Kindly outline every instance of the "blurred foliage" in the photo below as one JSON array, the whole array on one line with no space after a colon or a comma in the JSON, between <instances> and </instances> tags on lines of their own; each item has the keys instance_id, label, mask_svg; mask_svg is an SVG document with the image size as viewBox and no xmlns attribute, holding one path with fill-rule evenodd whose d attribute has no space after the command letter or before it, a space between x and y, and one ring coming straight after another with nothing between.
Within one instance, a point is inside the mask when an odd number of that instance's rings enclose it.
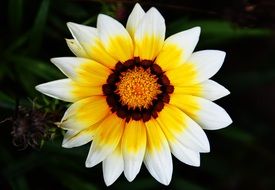
<instances>
[{"instance_id":1,"label":"blurred foliage","mask_svg":"<svg viewBox=\"0 0 275 190\"><path fill-rule=\"evenodd\" d=\"M65 23L69 21L95 26L97 14L102 13L110 15L125 23L129 12L133 6L134 2L128 1L51 0L32 1L28 0L8 0L0 2L1 15L0 20L1 24L0 55L0 82L1 86L0 97L0 135L0 189L28 190L33 189L37 190L56 189L83 190L104 189L101 166L90 169L84 167L85 158L88 152L88 146L70 149L61 148L61 135L56 135L54 139L44 142L42 149L34 149L28 148L19 152L18 147L13 146L11 133L18 108L23 107L29 110L33 109L34 101L37 109L42 110L46 113L63 113L68 105L43 96L34 90L34 86L40 83L65 77L48 61L51 57L72 55L66 46L64 38L71 38ZM213 189L275 189L274 160L275 160L274 149L275 139L271 136L275 133L274 124L275 69L274 62L274 31L267 27L272 25L267 23L264 28L256 28L246 27L244 21L241 26L224 17L215 17L207 11L208 6L217 1L207 1L200 6L200 10L196 11L198 1L188 1L188 10L181 1L168 1L162 0L155 4L151 1L143 3L146 9L152 6L157 6L167 19L167 35L196 26L201 26L202 30L201 40L197 49L211 48L225 50L228 55L224 66L215 78L219 83L223 84L231 90L230 96L217 102L227 109L234 121L231 127L218 131L207 131L211 144L212 150L210 154L201 154L201 167L197 168L187 166L174 159L174 172L172 182L168 189L188 189L192 190ZM148 173L143 165L142 171L134 182L129 183L122 177L109 189L164 189L165 187L156 182ZM54 120L59 121L61 115ZM207 6L205 11L202 6Z\"/></svg>"}]
</instances>

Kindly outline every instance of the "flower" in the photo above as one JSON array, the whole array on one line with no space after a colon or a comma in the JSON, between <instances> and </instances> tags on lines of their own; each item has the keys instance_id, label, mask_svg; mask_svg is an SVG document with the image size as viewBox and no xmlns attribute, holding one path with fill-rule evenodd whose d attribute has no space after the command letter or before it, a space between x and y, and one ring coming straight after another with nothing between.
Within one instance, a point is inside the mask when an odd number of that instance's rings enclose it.
<instances>
[{"instance_id":1,"label":"flower","mask_svg":"<svg viewBox=\"0 0 275 190\"><path fill-rule=\"evenodd\" d=\"M229 94L228 90L210 79L221 67L225 57L225 52L215 50L193 51L198 41L200 33L200 26L172 35L165 40L165 20L155 7L151 8L145 13L139 4L136 4L128 19L126 28L116 20L106 15L100 14L97 20L97 28L90 27L68 22L68 27L74 39L68 39L67 43L70 49L78 57L65 57L50 59L68 78L45 83L37 86L37 90L49 96L73 103L65 113L60 123L60 127L66 130L62 146L68 148L80 146L92 141L86 162L86 167L92 167L103 161L103 174L106 185L111 185L120 175L124 170L124 174L129 181L133 180L139 172L143 162L153 177L161 183L166 185L170 183L173 168L171 153L181 161L189 165L200 166L200 152L210 152L208 138L202 129L215 130L228 126L232 121L224 109L211 102Z\"/></svg>"}]
</instances>

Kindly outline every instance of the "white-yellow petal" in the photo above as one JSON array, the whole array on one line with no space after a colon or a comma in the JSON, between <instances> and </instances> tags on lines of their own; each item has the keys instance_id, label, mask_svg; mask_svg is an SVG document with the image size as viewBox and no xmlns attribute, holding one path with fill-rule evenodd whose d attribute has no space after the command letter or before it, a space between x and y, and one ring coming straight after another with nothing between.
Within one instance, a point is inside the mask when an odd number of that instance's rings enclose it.
<instances>
[{"instance_id":1,"label":"white-yellow petal","mask_svg":"<svg viewBox=\"0 0 275 190\"><path fill-rule=\"evenodd\" d=\"M122 150L124 161L124 174L128 181L133 181L136 176L139 172L141 167L145 152L146 146L146 130L143 122L139 121L131 120L130 122L126 124L124 133L122 139Z\"/></svg>"},{"instance_id":2,"label":"white-yellow petal","mask_svg":"<svg viewBox=\"0 0 275 190\"><path fill-rule=\"evenodd\" d=\"M174 94L178 94L187 95L197 96L213 101L221 98L231 93L224 87L216 82L212 80L207 80L201 83L188 85L186 86L174 86Z\"/></svg>"},{"instance_id":3,"label":"white-yellow petal","mask_svg":"<svg viewBox=\"0 0 275 190\"><path fill-rule=\"evenodd\" d=\"M101 42L98 34L98 30L96 28L83 25L70 22L66 24L68 25L68 27L72 34L74 38L83 48L89 57L90 58L112 69L113 69L115 65L118 61L116 60L106 52Z\"/></svg>"},{"instance_id":4,"label":"white-yellow petal","mask_svg":"<svg viewBox=\"0 0 275 190\"><path fill-rule=\"evenodd\" d=\"M134 35L136 31L141 19L142 19L145 14L144 10L142 8L139 3L136 3L132 11L129 16L127 21L126 28L132 38L134 38Z\"/></svg>"},{"instance_id":5,"label":"white-yellow petal","mask_svg":"<svg viewBox=\"0 0 275 190\"><path fill-rule=\"evenodd\" d=\"M158 118L156 119L159 124L161 127L167 139L170 143L176 141L178 141L188 148L195 151L200 152L209 152L210 148L208 139L206 135L200 126L189 117L182 111L176 107L175 106L166 104L162 111L159 114Z\"/></svg>"},{"instance_id":6,"label":"white-yellow petal","mask_svg":"<svg viewBox=\"0 0 275 190\"><path fill-rule=\"evenodd\" d=\"M155 62L159 65L161 66L162 70L166 71L168 70L175 69L186 62L189 58L193 52L198 42L200 33L200 27L194 27L194 28L180 32L169 37L165 40L164 45L161 51L157 57Z\"/></svg>"},{"instance_id":7,"label":"white-yellow petal","mask_svg":"<svg viewBox=\"0 0 275 190\"><path fill-rule=\"evenodd\" d=\"M109 75L112 71L108 68L101 64L93 60L84 58L72 57L60 57L58 58L52 58L51 61L53 63L67 76L75 81L79 83L79 85L90 86L101 86L106 83L107 79Z\"/></svg>"},{"instance_id":8,"label":"white-yellow petal","mask_svg":"<svg viewBox=\"0 0 275 190\"><path fill-rule=\"evenodd\" d=\"M85 144L86 144L92 140L94 134L92 130L86 129L87 130L79 131L67 131L64 136L64 138L62 143L62 147L67 148L71 148L81 146Z\"/></svg>"},{"instance_id":9,"label":"white-yellow petal","mask_svg":"<svg viewBox=\"0 0 275 190\"><path fill-rule=\"evenodd\" d=\"M96 127L98 122L101 122L109 113L110 115L110 109L108 105L104 96L91 96L91 97L80 100L74 103L68 108L63 117L60 124L60 127L67 130L73 130L78 131L83 130L89 128L94 128Z\"/></svg>"},{"instance_id":10,"label":"white-yellow petal","mask_svg":"<svg viewBox=\"0 0 275 190\"><path fill-rule=\"evenodd\" d=\"M93 141L89 151L88 156L86 160L86 167L92 167L96 165L107 158L107 156L111 154L115 149L119 143L121 139L121 137L123 133L125 121L120 118L115 114L111 114L102 121L98 127L95 133Z\"/></svg>"},{"instance_id":11,"label":"white-yellow petal","mask_svg":"<svg viewBox=\"0 0 275 190\"><path fill-rule=\"evenodd\" d=\"M153 7L144 15L139 24L134 36L135 48L135 57L139 57L143 60L154 60L162 49L164 43L165 35L166 28L164 19L157 9Z\"/></svg>"},{"instance_id":12,"label":"white-yellow petal","mask_svg":"<svg viewBox=\"0 0 275 190\"><path fill-rule=\"evenodd\" d=\"M75 98L72 92L72 80L68 79L59 79L61 80L57 80L45 83L38 85L34 88L37 88L35 89L42 93L53 98L63 100L68 102L72 102L75 101Z\"/></svg>"},{"instance_id":13,"label":"white-yellow petal","mask_svg":"<svg viewBox=\"0 0 275 190\"><path fill-rule=\"evenodd\" d=\"M216 104L208 100L199 97L187 95L172 94L170 98L170 102L169 103L179 108L200 125L203 129L214 130L220 129L226 127L232 123L232 121L230 117L225 110Z\"/></svg>"},{"instance_id":14,"label":"white-yellow petal","mask_svg":"<svg viewBox=\"0 0 275 190\"><path fill-rule=\"evenodd\" d=\"M199 51L192 54L190 58L186 61L186 63L175 69L170 70L166 72L166 74L174 86L183 86L201 83L212 77L221 67L224 61L225 56L225 52L216 50L202 50L204 51Z\"/></svg>"},{"instance_id":15,"label":"white-yellow petal","mask_svg":"<svg viewBox=\"0 0 275 190\"><path fill-rule=\"evenodd\" d=\"M121 23L120 23L111 17L106 15L100 14L99 15L97 21L97 27L99 36L104 47L107 52L114 58L119 61L124 62L128 60L133 58L134 47L133 46L133 42L128 32Z\"/></svg>"},{"instance_id":16,"label":"white-yellow petal","mask_svg":"<svg viewBox=\"0 0 275 190\"><path fill-rule=\"evenodd\" d=\"M168 142L159 125L155 120L152 119L145 123L146 127L147 137L147 145L144 160L145 165L151 174L156 180L165 185L169 184L171 180L172 174L173 169L172 158Z\"/></svg>"}]
</instances>

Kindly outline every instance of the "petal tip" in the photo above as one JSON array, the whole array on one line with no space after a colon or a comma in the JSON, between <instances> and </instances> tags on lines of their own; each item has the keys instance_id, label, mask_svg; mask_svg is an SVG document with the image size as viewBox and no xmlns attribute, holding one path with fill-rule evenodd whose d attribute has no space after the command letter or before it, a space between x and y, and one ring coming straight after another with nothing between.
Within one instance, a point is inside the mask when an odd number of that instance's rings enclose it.
<instances>
[{"instance_id":1,"label":"petal tip","mask_svg":"<svg viewBox=\"0 0 275 190\"><path fill-rule=\"evenodd\" d=\"M67 22L66 24L69 29L71 29L77 24L75 23L71 22Z\"/></svg>"},{"instance_id":2,"label":"petal tip","mask_svg":"<svg viewBox=\"0 0 275 190\"><path fill-rule=\"evenodd\" d=\"M164 179L160 180L160 183L164 184L162 185L168 186L169 185L171 181L171 177L167 177L169 178L162 178Z\"/></svg>"},{"instance_id":3,"label":"petal tip","mask_svg":"<svg viewBox=\"0 0 275 190\"><path fill-rule=\"evenodd\" d=\"M142 9L143 10L140 4L137 2L134 6L134 10L135 8Z\"/></svg>"},{"instance_id":4,"label":"petal tip","mask_svg":"<svg viewBox=\"0 0 275 190\"><path fill-rule=\"evenodd\" d=\"M35 89L41 93L45 92L44 91L44 85L42 84L35 86Z\"/></svg>"},{"instance_id":5,"label":"petal tip","mask_svg":"<svg viewBox=\"0 0 275 190\"><path fill-rule=\"evenodd\" d=\"M68 145L67 141L63 141L62 143L62 147L65 148L72 148L72 147Z\"/></svg>"},{"instance_id":6,"label":"petal tip","mask_svg":"<svg viewBox=\"0 0 275 190\"><path fill-rule=\"evenodd\" d=\"M153 7L152 7L147 11L146 15L149 15L153 17L157 17L164 22L165 20L161 14L158 10L157 8Z\"/></svg>"},{"instance_id":7,"label":"petal tip","mask_svg":"<svg viewBox=\"0 0 275 190\"><path fill-rule=\"evenodd\" d=\"M90 161L86 160L85 165L86 168L90 168L96 165L97 164L92 161Z\"/></svg>"},{"instance_id":8,"label":"petal tip","mask_svg":"<svg viewBox=\"0 0 275 190\"><path fill-rule=\"evenodd\" d=\"M104 20L112 18L112 17L109 16L104 14L98 14L97 20L97 24L102 22L102 20Z\"/></svg>"},{"instance_id":9,"label":"petal tip","mask_svg":"<svg viewBox=\"0 0 275 190\"><path fill-rule=\"evenodd\" d=\"M197 27L192 28L197 35L199 36L201 32L201 27L199 26L195 26Z\"/></svg>"},{"instance_id":10,"label":"petal tip","mask_svg":"<svg viewBox=\"0 0 275 190\"><path fill-rule=\"evenodd\" d=\"M50 60L52 63L56 65L58 61L59 58L51 58Z\"/></svg>"}]
</instances>

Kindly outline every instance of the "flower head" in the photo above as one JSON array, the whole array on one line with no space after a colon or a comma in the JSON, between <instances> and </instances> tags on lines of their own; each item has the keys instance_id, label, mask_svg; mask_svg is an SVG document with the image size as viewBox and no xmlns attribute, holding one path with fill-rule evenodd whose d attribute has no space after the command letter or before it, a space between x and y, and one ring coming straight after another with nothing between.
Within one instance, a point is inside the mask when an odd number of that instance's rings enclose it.
<instances>
[{"instance_id":1,"label":"flower head","mask_svg":"<svg viewBox=\"0 0 275 190\"><path fill-rule=\"evenodd\" d=\"M97 20L97 27L95 28L73 23L68 23L68 27L72 34L74 39L67 39L68 46L77 57L65 57L50 59L68 78L37 85L37 90L49 96L73 103L64 114L60 127L67 130L63 142L63 147L69 148L80 146L92 141L86 162L86 167L92 167L103 161L103 169L104 179L107 185L112 184L123 172L128 180L132 181L139 172L143 161L152 176L162 184L168 185L172 175L172 154L181 161L189 165L200 166L200 152L210 152L209 143L203 129L213 130L223 128L232 122L226 111L211 101L228 95L229 91L217 83L209 79L220 69L225 57L225 52L214 50L206 50L193 53L200 34L200 28L196 27L173 35L165 39L165 20L156 8L151 8L145 13L138 3L136 4L127 21L126 29L119 22L108 16L100 14Z\"/></svg>"}]
</instances>

